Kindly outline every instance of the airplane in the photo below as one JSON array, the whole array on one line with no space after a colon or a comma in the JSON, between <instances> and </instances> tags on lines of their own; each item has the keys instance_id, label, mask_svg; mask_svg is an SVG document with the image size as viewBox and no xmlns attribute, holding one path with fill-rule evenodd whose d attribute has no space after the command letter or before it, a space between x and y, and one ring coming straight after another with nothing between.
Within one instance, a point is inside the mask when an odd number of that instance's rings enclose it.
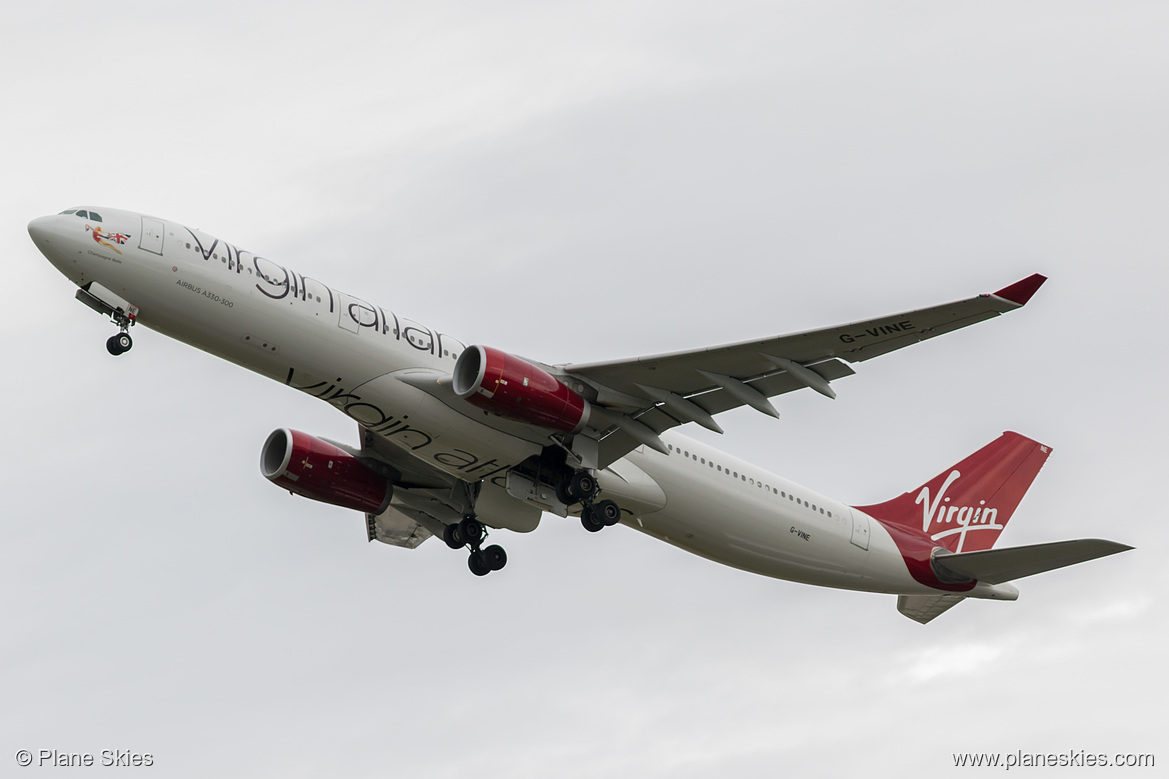
<instances>
[{"instance_id":1,"label":"airplane","mask_svg":"<svg viewBox=\"0 0 1169 779\"><path fill-rule=\"evenodd\" d=\"M106 349L117 357L132 348L131 327L145 326L329 403L357 423L359 444L355 447L285 427L270 433L259 454L262 475L289 493L363 513L368 540L413 549L433 535L468 555L468 568L478 577L502 569L508 561L503 546L487 543L489 531L533 532L545 513L576 518L591 533L620 523L704 558L763 576L828 587L897 595L897 610L923 625L967 598L1014 601L1019 594L1012 580L1132 549L1113 540L1083 539L997 549L992 547L1049 455L1050 447L1010 431L916 489L879 504L851 507L674 431L690 423L721 434L716 415L743 405L778 418L770 397L806 389L835 399L834 382L854 373L853 365L1023 307L1047 279L1037 273L990 294L824 329L654 356L578 364L549 364L481 344L469 344L181 223L124 210L84 206L32 220L27 229L38 250L77 287L76 298L118 326Z\"/></svg>"}]
</instances>

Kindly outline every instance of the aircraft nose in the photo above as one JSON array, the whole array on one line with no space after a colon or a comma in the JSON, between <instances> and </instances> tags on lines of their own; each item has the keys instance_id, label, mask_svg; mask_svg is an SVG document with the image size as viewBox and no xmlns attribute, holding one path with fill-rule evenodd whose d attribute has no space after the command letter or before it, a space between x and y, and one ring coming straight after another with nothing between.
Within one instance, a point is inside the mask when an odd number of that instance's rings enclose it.
<instances>
[{"instance_id":1,"label":"aircraft nose","mask_svg":"<svg viewBox=\"0 0 1169 779\"><path fill-rule=\"evenodd\" d=\"M28 231L30 236L39 249L43 250L50 243L53 232L54 217L50 216L44 216L32 220L28 225Z\"/></svg>"}]
</instances>

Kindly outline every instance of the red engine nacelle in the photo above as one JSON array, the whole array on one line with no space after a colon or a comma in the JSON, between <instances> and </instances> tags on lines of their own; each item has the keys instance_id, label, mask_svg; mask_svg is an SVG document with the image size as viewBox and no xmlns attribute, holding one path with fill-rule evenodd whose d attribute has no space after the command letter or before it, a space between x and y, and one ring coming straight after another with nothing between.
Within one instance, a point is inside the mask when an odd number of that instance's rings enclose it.
<instances>
[{"instance_id":1,"label":"red engine nacelle","mask_svg":"<svg viewBox=\"0 0 1169 779\"><path fill-rule=\"evenodd\" d=\"M278 429L268 437L261 454L261 471L266 478L283 488L310 499L367 513L380 514L389 506L393 489L392 483L352 454L332 444L302 432L288 429Z\"/></svg>"},{"instance_id":2,"label":"red engine nacelle","mask_svg":"<svg viewBox=\"0 0 1169 779\"><path fill-rule=\"evenodd\" d=\"M517 357L489 347L470 346L460 355L454 367L452 387L458 396L492 414L543 427L573 433L577 432L587 424L590 410L588 401L542 369Z\"/></svg>"}]
</instances>

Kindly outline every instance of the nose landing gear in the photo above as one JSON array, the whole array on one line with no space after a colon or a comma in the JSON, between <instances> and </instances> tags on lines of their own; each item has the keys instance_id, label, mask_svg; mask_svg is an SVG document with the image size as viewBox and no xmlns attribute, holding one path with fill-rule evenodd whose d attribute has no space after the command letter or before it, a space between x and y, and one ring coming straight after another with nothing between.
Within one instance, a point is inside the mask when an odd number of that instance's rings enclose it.
<instances>
[{"instance_id":1,"label":"nose landing gear","mask_svg":"<svg viewBox=\"0 0 1169 779\"><path fill-rule=\"evenodd\" d=\"M120 332L109 338L106 343L107 350L111 355L118 356L131 349L133 341L128 332L129 327L135 324L138 308L132 305L126 310L119 308L110 313L111 320L118 325Z\"/></svg>"},{"instance_id":2,"label":"nose landing gear","mask_svg":"<svg viewBox=\"0 0 1169 779\"><path fill-rule=\"evenodd\" d=\"M106 343L106 348L111 355L117 356L129 350L133 344L131 336L125 332L121 332L109 338Z\"/></svg>"}]
</instances>

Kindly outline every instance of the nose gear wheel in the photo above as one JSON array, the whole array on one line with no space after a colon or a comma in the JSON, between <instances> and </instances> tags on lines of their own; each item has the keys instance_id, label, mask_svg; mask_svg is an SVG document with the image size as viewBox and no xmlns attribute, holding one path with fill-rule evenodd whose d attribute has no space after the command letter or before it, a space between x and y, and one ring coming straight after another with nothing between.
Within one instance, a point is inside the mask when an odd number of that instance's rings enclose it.
<instances>
[{"instance_id":1,"label":"nose gear wheel","mask_svg":"<svg viewBox=\"0 0 1169 779\"><path fill-rule=\"evenodd\" d=\"M133 344L131 336L125 332L121 332L109 338L106 343L107 350L111 355L118 356L129 350Z\"/></svg>"}]
</instances>

